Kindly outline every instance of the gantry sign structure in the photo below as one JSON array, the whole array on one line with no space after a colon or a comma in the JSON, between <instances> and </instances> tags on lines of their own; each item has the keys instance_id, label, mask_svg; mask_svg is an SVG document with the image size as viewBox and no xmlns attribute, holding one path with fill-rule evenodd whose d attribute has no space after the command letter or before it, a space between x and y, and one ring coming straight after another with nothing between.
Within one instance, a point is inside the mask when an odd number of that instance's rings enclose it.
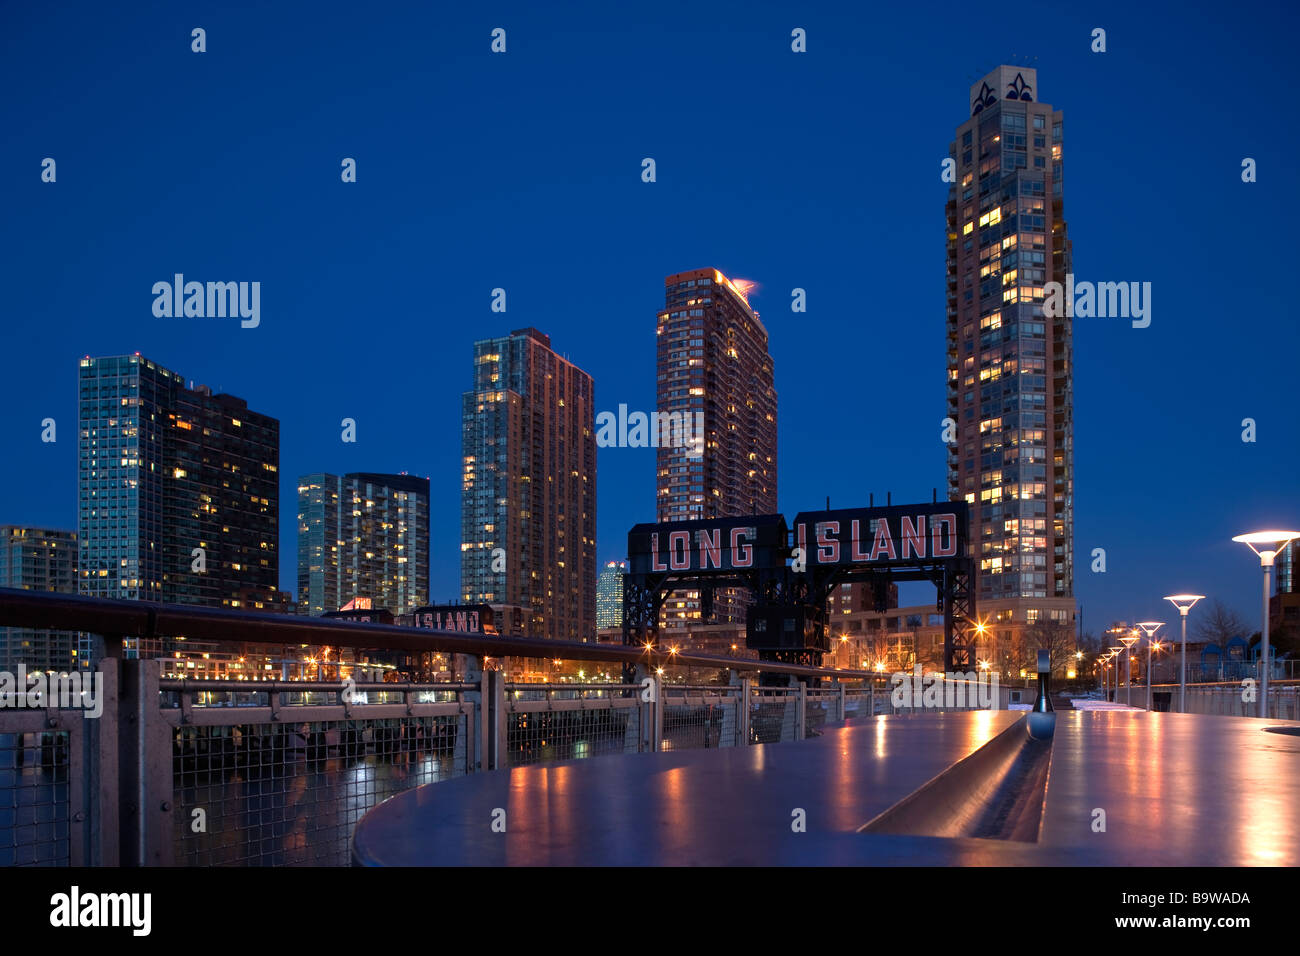
<instances>
[{"instance_id":1,"label":"gantry sign structure","mask_svg":"<svg viewBox=\"0 0 1300 956\"><path fill-rule=\"evenodd\" d=\"M760 659L817 666L830 648L827 602L833 588L849 581L872 586L880 611L891 582L920 580L934 583L938 592L937 610L944 615L944 660L946 672L976 669L974 577L969 538L969 508L964 502L933 502L927 504L800 512L789 527L782 515L759 515L637 525L628 534L629 569L624 581L623 643L658 647L662 605L672 592L699 592L701 623L710 622L716 589L747 589L750 596L746 625L746 647L759 652Z\"/></svg>"}]
</instances>

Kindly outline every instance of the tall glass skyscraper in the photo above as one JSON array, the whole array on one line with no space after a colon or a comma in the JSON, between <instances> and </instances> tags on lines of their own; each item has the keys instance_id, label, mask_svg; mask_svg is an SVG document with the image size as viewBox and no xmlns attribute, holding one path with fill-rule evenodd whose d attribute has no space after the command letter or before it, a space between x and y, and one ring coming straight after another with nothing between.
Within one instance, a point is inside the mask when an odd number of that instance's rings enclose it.
<instances>
[{"instance_id":1,"label":"tall glass skyscraper","mask_svg":"<svg viewBox=\"0 0 1300 956\"><path fill-rule=\"evenodd\" d=\"M137 354L80 360L78 573L81 593L97 596L255 609L270 605L282 608L285 597L278 590L279 421L248 409L246 401L202 387L187 388L181 376Z\"/></svg>"},{"instance_id":2,"label":"tall glass skyscraper","mask_svg":"<svg viewBox=\"0 0 1300 956\"><path fill-rule=\"evenodd\" d=\"M623 620L624 579L628 564L624 561L612 561L606 563L600 572L597 582L597 628L617 628L622 626Z\"/></svg>"},{"instance_id":3,"label":"tall glass skyscraper","mask_svg":"<svg viewBox=\"0 0 1300 956\"><path fill-rule=\"evenodd\" d=\"M956 441L948 449L948 494L971 504L972 540L976 551L979 613L995 640L1009 639L1017 628L1041 621L1073 623L1073 422L1071 318L1044 316L1043 301L1046 282L1064 282L1072 263L1063 210L1063 114L1040 100L1036 70L1002 65L970 88L969 115L957 128L950 152L956 168L947 203L947 401L949 417L956 423Z\"/></svg>"},{"instance_id":4,"label":"tall glass skyscraper","mask_svg":"<svg viewBox=\"0 0 1300 956\"><path fill-rule=\"evenodd\" d=\"M464 603L506 604L528 609L530 635L569 640L596 639L596 451L592 377L550 349L550 337L530 327L502 337L477 341L473 347L473 388L462 396L463 452L461 593Z\"/></svg>"},{"instance_id":5,"label":"tall glass skyscraper","mask_svg":"<svg viewBox=\"0 0 1300 956\"><path fill-rule=\"evenodd\" d=\"M0 525L0 587L18 589L76 594L78 589L76 569L77 551L77 535L72 531ZM0 626L0 669L13 672L19 662L29 670L65 672L76 669L77 641L75 632Z\"/></svg>"},{"instance_id":6,"label":"tall glass skyscraper","mask_svg":"<svg viewBox=\"0 0 1300 956\"><path fill-rule=\"evenodd\" d=\"M355 597L372 598L374 608L385 608L397 616L429 603L430 480L406 475L356 473L340 476L321 473L300 477L298 487L298 603L300 612L315 615L336 610Z\"/></svg>"},{"instance_id":7,"label":"tall glass skyscraper","mask_svg":"<svg viewBox=\"0 0 1300 956\"><path fill-rule=\"evenodd\" d=\"M769 514L777 511L777 396L774 385L774 361L769 353L768 332L747 300L748 283L730 280L717 269L707 268L666 276L664 309L657 314L657 410L661 413L683 413L703 422L702 448L660 446L657 451L656 510L657 521L676 521L751 514ZM671 593L663 606L663 626L670 627L701 619L701 601L697 591ZM744 603L738 591L722 591L714 596L714 619L719 622L744 622Z\"/></svg>"}]
</instances>

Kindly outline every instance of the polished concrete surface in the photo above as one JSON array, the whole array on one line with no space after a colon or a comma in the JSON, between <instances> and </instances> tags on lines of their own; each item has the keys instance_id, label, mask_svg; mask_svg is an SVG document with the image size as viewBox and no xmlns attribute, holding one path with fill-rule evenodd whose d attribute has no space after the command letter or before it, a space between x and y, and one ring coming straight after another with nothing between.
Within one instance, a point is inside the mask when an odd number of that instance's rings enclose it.
<instances>
[{"instance_id":1,"label":"polished concrete surface","mask_svg":"<svg viewBox=\"0 0 1300 956\"><path fill-rule=\"evenodd\" d=\"M855 833L861 826L1023 718L1016 712L973 712L856 719L813 740L737 748L594 758L473 775L408 791L373 809L355 829L354 861L365 865L1300 865L1300 736L1265 732L1286 722L1212 716L1119 712L1061 712L1058 717L1038 843ZM505 833L493 832L494 809L504 809ZM793 830L796 808L804 812L806 833ZM1105 831L1099 829L1097 810L1105 810Z\"/></svg>"},{"instance_id":2,"label":"polished concrete surface","mask_svg":"<svg viewBox=\"0 0 1300 956\"><path fill-rule=\"evenodd\" d=\"M1038 847L1056 857L1066 851L1113 865L1300 865L1300 736L1268 732L1267 727L1297 727L1295 722L1206 715L1091 711L1059 714ZM1105 810L1106 832L1093 832L1094 809Z\"/></svg>"}]
</instances>

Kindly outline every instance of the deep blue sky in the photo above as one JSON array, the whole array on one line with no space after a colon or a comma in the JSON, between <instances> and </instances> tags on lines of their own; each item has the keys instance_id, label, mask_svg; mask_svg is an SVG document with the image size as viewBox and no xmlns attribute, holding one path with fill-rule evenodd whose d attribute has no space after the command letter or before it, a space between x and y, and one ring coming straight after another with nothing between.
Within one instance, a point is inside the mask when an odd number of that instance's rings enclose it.
<instances>
[{"instance_id":1,"label":"deep blue sky","mask_svg":"<svg viewBox=\"0 0 1300 956\"><path fill-rule=\"evenodd\" d=\"M944 484L944 158L955 126L968 116L967 85L999 63L1036 56L1040 98L1065 111L1066 213L1079 279L1152 281L1153 324L1142 331L1115 319L1076 319L1076 591L1091 631L1121 616L1170 619L1160 595L1189 588L1222 598L1253 622L1258 618L1259 565L1230 535L1263 526L1300 526L1297 486L1295 224L1300 218L1293 4L1103 3L976 9L967 4L501 4L467 14L445 4L49 4L10 1L0 11L0 83L5 91L0 169L0 254L6 370L0 381L7 466L0 471L0 521L76 527L76 359L137 350L187 377L238 395L282 421L281 584L296 591L296 476L311 471L410 471L433 479L433 598L450 600L458 589L460 394L470 383L471 341L532 324L595 379L598 408L654 408L654 322L666 274L707 265L760 283L752 300L770 331L779 393L781 510L866 504L868 492L919 501ZM629 526L653 518L653 450L601 449L598 464L600 558L622 557ZM235 320L155 319L150 286L179 271L196 280L260 280L262 326L244 331ZM790 289L808 290L808 314L790 314ZM509 313L489 312L491 289L507 288ZM340 443L341 418L358 420L358 444ZM340 183L342 157L358 159L358 183ZM508 53L491 55L489 32L507 28ZM59 442L40 443L40 421L57 419ZM190 29L206 28L208 53L191 53ZM808 30L808 53L790 52L792 28ZM1107 549L1108 573L1088 571L1094 547ZM1092 28L1107 29L1108 52L1089 52ZM1240 161L1258 160L1259 182L1241 183ZM656 158L659 182L641 183L640 161ZM40 161L56 158L58 183L40 182ZM1258 442L1241 442L1242 418L1258 421Z\"/></svg>"}]
</instances>

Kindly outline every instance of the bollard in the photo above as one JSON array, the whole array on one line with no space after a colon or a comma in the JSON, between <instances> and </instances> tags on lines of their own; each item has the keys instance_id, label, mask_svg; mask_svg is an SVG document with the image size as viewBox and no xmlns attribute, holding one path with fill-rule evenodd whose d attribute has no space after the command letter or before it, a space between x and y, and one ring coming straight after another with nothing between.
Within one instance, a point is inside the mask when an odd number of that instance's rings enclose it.
<instances>
[{"instance_id":1,"label":"bollard","mask_svg":"<svg viewBox=\"0 0 1300 956\"><path fill-rule=\"evenodd\" d=\"M1053 711L1053 707L1050 701L1049 690L1050 666L1050 655L1047 649L1039 649L1037 656L1038 695L1033 708L1033 712L1044 713Z\"/></svg>"},{"instance_id":2,"label":"bollard","mask_svg":"<svg viewBox=\"0 0 1300 956\"><path fill-rule=\"evenodd\" d=\"M1039 649L1037 657L1038 695L1032 710L1027 716L1027 730L1030 737L1037 740L1049 740L1053 737L1056 717L1049 697L1050 663L1050 655L1047 649Z\"/></svg>"}]
</instances>

